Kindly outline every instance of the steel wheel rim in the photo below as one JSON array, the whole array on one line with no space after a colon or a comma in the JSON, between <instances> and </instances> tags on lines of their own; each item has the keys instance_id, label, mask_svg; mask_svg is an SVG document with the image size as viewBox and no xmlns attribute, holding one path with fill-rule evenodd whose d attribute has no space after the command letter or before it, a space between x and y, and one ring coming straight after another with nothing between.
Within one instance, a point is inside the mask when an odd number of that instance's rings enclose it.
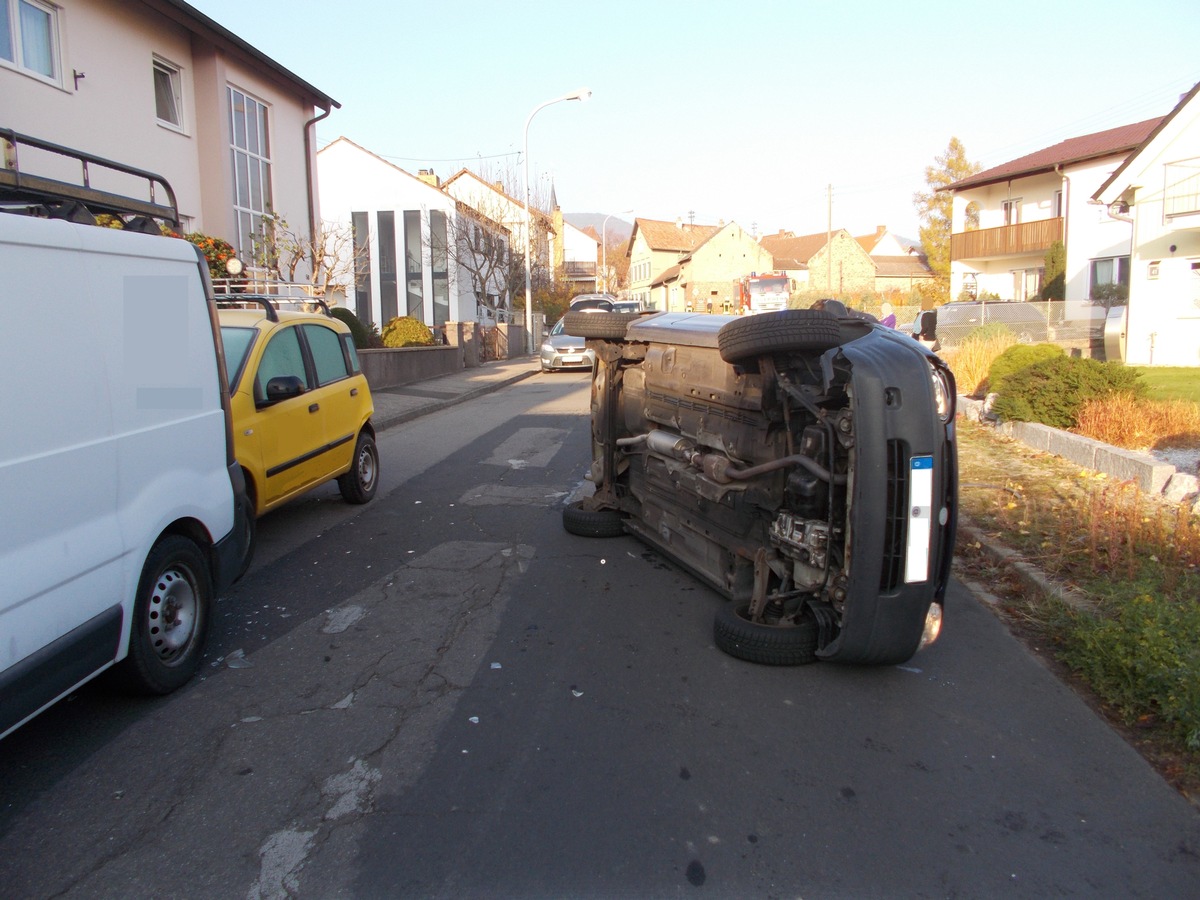
<instances>
[{"instance_id":1,"label":"steel wheel rim","mask_svg":"<svg viewBox=\"0 0 1200 900\"><path fill-rule=\"evenodd\" d=\"M358 465L358 473L360 483L365 490L370 490L374 483L376 475L376 468L374 455L369 448L364 447L359 456Z\"/></svg>"},{"instance_id":2,"label":"steel wheel rim","mask_svg":"<svg viewBox=\"0 0 1200 900\"><path fill-rule=\"evenodd\" d=\"M147 613L147 630L153 651L165 663L172 663L181 656L189 645L195 633L199 606L197 592L189 571L185 567L175 566L164 571L157 579L150 595Z\"/></svg>"}]
</instances>

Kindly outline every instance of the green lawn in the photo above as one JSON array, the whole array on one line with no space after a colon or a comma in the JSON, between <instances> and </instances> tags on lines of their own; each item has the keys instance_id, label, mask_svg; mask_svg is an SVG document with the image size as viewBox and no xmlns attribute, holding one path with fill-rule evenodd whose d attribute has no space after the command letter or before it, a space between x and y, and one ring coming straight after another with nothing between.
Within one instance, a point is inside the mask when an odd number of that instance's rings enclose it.
<instances>
[{"instance_id":1,"label":"green lawn","mask_svg":"<svg viewBox=\"0 0 1200 900\"><path fill-rule=\"evenodd\" d=\"M1141 381L1147 386L1149 398L1163 400L1180 399L1200 403L1200 368L1190 367L1135 367L1141 376Z\"/></svg>"}]
</instances>

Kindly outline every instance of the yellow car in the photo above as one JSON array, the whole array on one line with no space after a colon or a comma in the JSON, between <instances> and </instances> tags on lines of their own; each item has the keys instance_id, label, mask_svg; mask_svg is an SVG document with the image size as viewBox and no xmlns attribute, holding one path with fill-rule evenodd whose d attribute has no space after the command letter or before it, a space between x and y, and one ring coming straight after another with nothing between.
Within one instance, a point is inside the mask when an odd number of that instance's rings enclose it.
<instances>
[{"instance_id":1,"label":"yellow car","mask_svg":"<svg viewBox=\"0 0 1200 900\"><path fill-rule=\"evenodd\" d=\"M372 499L378 487L379 461L372 422L373 402L367 380L361 371L349 327L329 315L278 310L268 298L239 297L220 299L219 320L230 384L235 456L245 474L247 491L257 517L335 477L344 500L361 505ZM259 308L225 308L230 302Z\"/></svg>"}]
</instances>

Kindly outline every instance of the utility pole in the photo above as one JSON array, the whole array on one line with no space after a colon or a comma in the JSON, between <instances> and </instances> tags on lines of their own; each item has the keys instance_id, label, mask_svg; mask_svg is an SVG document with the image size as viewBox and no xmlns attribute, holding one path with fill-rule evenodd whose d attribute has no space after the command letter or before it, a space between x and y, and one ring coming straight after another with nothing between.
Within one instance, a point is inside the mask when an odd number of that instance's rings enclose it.
<instances>
[{"instance_id":1,"label":"utility pole","mask_svg":"<svg viewBox=\"0 0 1200 900\"><path fill-rule=\"evenodd\" d=\"M827 293L832 293L832 186L830 183L827 187L827 242L826 246L827 260Z\"/></svg>"}]
</instances>

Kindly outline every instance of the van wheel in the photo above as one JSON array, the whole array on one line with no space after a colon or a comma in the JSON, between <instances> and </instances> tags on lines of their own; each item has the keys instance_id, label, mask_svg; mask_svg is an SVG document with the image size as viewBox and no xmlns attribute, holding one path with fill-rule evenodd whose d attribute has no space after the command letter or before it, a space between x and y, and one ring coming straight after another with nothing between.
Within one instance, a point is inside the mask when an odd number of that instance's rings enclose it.
<instances>
[{"instance_id":1,"label":"van wheel","mask_svg":"<svg viewBox=\"0 0 1200 900\"><path fill-rule=\"evenodd\" d=\"M117 670L127 687L139 693L166 695L185 684L196 671L203 651L209 625L213 590L209 569L203 553L193 541L178 535L168 535L154 545L143 568L134 607L128 655Z\"/></svg>"},{"instance_id":2,"label":"van wheel","mask_svg":"<svg viewBox=\"0 0 1200 900\"><path fill-rule=\"evenodd\" d=\"M577 311L567 313L564 318L563 329L565 334L588 339L621 340L625 338L627 326L640 316L636 313L620 313L601 311L587 312Z\"/></svg>"},{"instance_id":3,"label":"van wheel","mask_svg":"<svg viewBox=\"0 0 1200 900\"><path fill-rule=\"evenodd\" d=\"M238 515L245 522L246 532L242 560L238 570L237 578L241 578L248 569L252 561L256 545L257 532L256 501L248 485L247 492L240 502Z\"/></svg>"},{"instance_id":4,"label":"van wheel","mask_svg":"<svg viewBox=\"0 0 1200 900\"><path fill-rule=\"evenodd\" d=\"M373 498L378 487L379 460L377 448L374 439L370 433L365 430L360 433L356 443L353 462L350 470L337 479L339 489L345 501L354 504L365 504Z\"/></svg>"},{"instance_id":5,"label":"van wheel","mask_svg":"<svg viewBox=\"0 0 1200 900\"><path fill-rule=\"evenodd\" d=\"M564 528L568 533L579 536L595 538L604 538L621 536L624 532L624 517L617 511L608 509L596 510L585 509L580 502L575 502L563 508L562 519Z\"/></svg>"},{"instance_id":6,"label":"van wheel","mask_svg":"<svg viewBox=\"0 0 1200 900\"><path fill-rule=\"evenodd\" d=\"M797 625L769 625L752 622L747 618L749 607L728 602L720 606L714 620L714 642L719 649L731 656L749 662L768 665L800 665L814 663L817 659L818 627L816 621L806 617Z\"/></svg>"},{"instance_id":7,"label":"van wheel","mask_svg":"<svg viewBox=\"0 0 1200 900\"><path fill-rule=\"evenodd\" d=\"M841 344L840 327L836 316L823 310L795 309L750 315L731 322L722 327L718 333L718 346L721 357L726 363L733 363L766 354L794 351L824 351Z\"/></svg>"}]
</instances>

